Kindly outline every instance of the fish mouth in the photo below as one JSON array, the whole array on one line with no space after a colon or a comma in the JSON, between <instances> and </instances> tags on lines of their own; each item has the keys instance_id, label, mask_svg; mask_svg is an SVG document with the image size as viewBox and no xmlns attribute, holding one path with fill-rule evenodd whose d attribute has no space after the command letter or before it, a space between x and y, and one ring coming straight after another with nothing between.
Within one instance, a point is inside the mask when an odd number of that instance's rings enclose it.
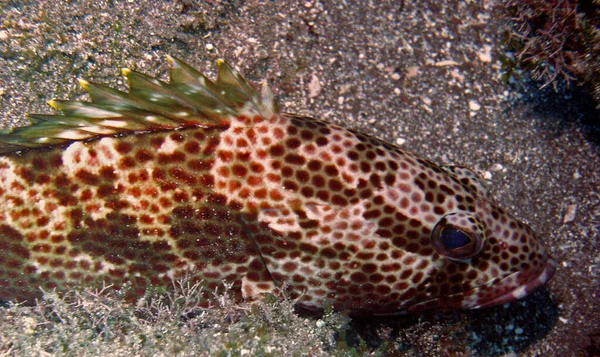
<instances>
[{"instance_id":1,"label":"fish mouth","mask_svg":"<svg viewBox=\"0 0 600 357\"><path fill-rule=\"evenodd\" d=\"M489 300L471 307L473 309L485 308L518 300L528 295L545 284L551 279L555 272L557 264L557 262L550 258L546 262L540 274L514 289L508 292ZM519 275L526 274L529 272L517 272L506 277L501 281L510 280L519 280Z\"/></svg>"},{"instance_id":2,"label":"fish mouth","mask_svg":"<svg viewBox=\"0 0 600 357\"><path fill-rule=\"evenodd\" d=\"M473 289L450 295L420 302L409 307L405 312L412 313L428 310L439 311L447 311L459 309L476 309L485 308L514 301L523 298L542 286L551 279L556 269L557 263L554 259L549 258L544 264L541 270L532 271L528 270L516 272L499 279L493 280L486 284Z\"/></svg>"}]
</instances>

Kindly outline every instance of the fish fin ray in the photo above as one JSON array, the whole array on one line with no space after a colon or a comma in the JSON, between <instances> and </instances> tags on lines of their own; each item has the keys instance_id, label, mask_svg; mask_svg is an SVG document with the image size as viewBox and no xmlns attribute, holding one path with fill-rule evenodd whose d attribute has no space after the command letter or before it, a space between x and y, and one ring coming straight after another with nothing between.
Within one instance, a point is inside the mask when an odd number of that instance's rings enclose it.
<instances>
[{"instance_id":1,"label":"fish fin ray","mask_svg":"<svg viewBox=\"0 0 600 357\"><path fill-rule=\"evenodd\" d=\"M218 60L219 74L214 82L182 61L170 56L166 56L170 64L170 80L166 82L133 70L125 69L121 72L127 79L130 90L126 92L84 80L79 80L80 84L90 96L91 102L54 100L48 103L63 114L56 115L30 114L31 125L8 130L0 130L0 154L23 150L59 145L106 136L128 134L140 131L171 130L192 127L228 126L232 118L243 115L252 116L258 115L268 120L279 113L274 97L269 89L256 90L236 71L222 60Z\"/></svg>"}]
</instances>

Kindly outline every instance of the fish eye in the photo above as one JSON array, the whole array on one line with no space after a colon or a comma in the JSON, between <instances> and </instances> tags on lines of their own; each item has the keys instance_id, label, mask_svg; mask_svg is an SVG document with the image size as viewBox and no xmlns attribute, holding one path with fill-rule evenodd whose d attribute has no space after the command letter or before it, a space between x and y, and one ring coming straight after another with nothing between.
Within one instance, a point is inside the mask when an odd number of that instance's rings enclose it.
<instances>
[{"instance_id":1,"label":"fish eye","mask_svg":"<svg viewBox=\"0 0 600 357\"><path fill-rule=\"evenodd\" d=\"M451 227L443 228L440 234L440 239L445 248L450 249L457 249L462 248L473 242L470 236L466 233L458 229Z\"/></svg>"},{"instance_id":2,"label":"fish eye","mask_svg":"<svg viewBox=\"0 0 600 357\"><path fill-rule=\"evenodd\" d=\"M432 232L431 237L432 244L438 253L445 258L456 261L461 261L471 259L481 251L484 243L483 238L484 229L480 221L474 216L462 213L453 213L445 216L437 223Z\"/></svg>"}]
</instances>

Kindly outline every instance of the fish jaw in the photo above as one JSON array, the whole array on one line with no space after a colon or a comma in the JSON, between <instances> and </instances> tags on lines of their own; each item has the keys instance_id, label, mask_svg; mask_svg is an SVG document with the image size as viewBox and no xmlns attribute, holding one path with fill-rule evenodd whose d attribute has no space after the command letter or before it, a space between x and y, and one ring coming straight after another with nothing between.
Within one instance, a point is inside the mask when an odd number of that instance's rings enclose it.
<instances>
[{"instance_id":1,"label":"fish jaw","mask_svg":"<svg viewBox=\"0 0 600 357\"><path fill-rule=\"evenodd\" d=\"M552 277L555 272L557 264L552 258L548 258L542 269L533 269L522 271L518 271L502 278L496 279L485 285L462 292L417 303L409 307L406 312L411 314L426 311L448 311L460 309L477 309L488 308L508 303L524 298L547 283Z\"/></svg>"},{"instance_id":2,"label":"fish jaw","mask_svg":"<svg viewBox=\"0 0 600 357\"><path fill-rule=\"evenodd\" d=\"M543 268L539 274L535 275L530 279L513 289L503 294L487 300L482 296L477 301L477 305L471 306L463 306L463 308L477 309L491 307L496 305L508 303L525 297L544 285L551 279L555 272L557 264L555 260L549 258L544 265ZM518 282L523 280L535 273L531 271L519 271L501 280L501 285L507 286L511 286L511 281ZM485 293L485 288L477 295L482 295L481 293Z\"/></svg>"}]
</instances>

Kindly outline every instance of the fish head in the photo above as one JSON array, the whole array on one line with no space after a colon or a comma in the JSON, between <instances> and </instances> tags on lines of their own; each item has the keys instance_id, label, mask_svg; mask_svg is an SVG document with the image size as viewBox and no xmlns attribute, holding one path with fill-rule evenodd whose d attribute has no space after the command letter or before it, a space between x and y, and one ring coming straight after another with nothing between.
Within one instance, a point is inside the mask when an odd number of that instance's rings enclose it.
<instances>
[{"instance_id":1,"label":"fish head","mask_svg":"<svg viewBox=\"0 0 600 357\"><path fill-rule=\"evenodd\" d=\"M406 308L408 312L433 310L475 309L489 307L523 298L549 281L554 273L556 264L531 228L498 206L483 187L479 180L475 181L472 175L466 181L463 173L461 183L465 190L462 194L472 198L464 200L470 203L456 205L456 209L443 215L433 226L430 232L429 241L435 252L431 257L429 278L421 288L426 290L428 296Z\"/></svg>"}]
</instances>

